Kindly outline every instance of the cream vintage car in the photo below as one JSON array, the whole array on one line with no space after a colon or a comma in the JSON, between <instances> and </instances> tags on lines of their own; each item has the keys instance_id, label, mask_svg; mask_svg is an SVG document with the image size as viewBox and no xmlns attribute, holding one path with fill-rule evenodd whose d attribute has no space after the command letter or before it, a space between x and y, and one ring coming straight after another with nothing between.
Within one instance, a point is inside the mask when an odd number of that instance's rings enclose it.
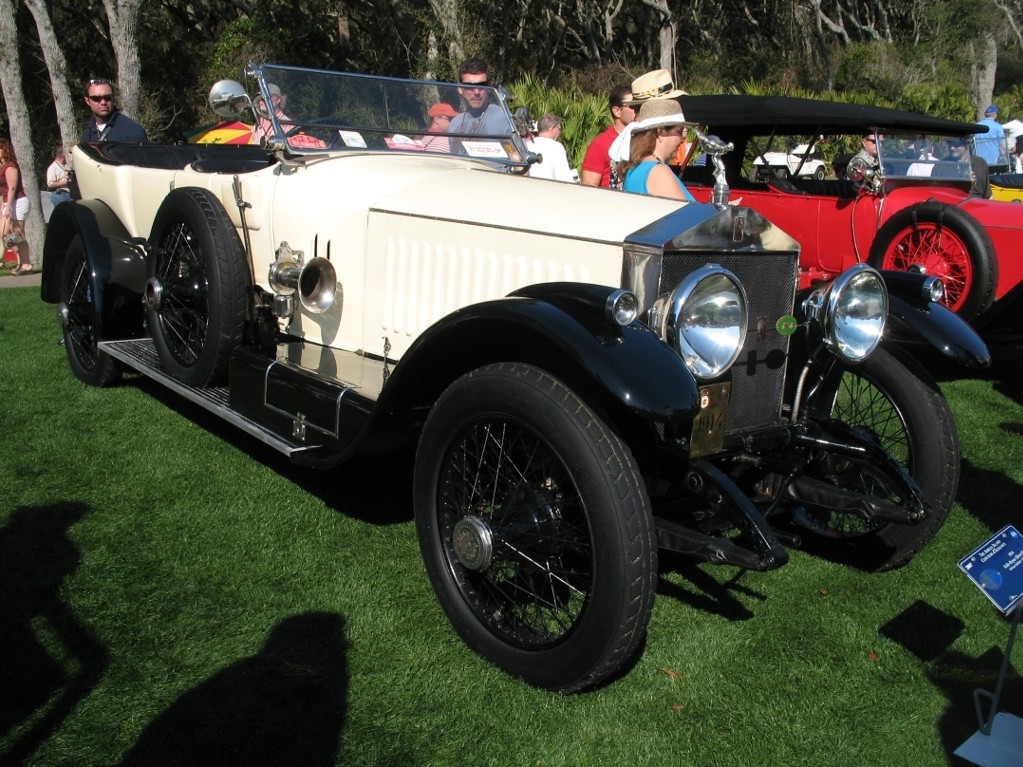
<instances>
[{"instance_id":1,"label":"cream vintage car","mask_svg":"<svg viewBox=\"0 0 1023 767\"><path fill-rule=\"evenodd\" d=\"M515 132L502 91L490 88L487 133L469 118L460 133L427 134L424 117L435 102L463 109L457 85L250 64L250 88L224 80L211 90L211 105L226 119L248 118L278 91L286 98L263 145L231 146L88 144L74 149L78 198L55 208L45 241L42 298L58 305L70 368L87 385L112 385L124 371L149 376L303 465L328 469L354 455L415 447L414 514L426 570L450 623L473 649L508 672L552 691L581 691L622 670L641 648L657 585L659 549L683 553L703 562L766 570L782 566L795 545L872 570L898 566L918 552L943 524L956 492L960 457L954 421L940 392L883 341L893 334L924 337L964 363L985 365L987 350L967 326L932 300L941 296L940 281L906 273L890 284L867 265L856 265L828 284L797 295L798 253L796 242L752 210L728 204L724 186L714 205L691 204L531 178L523 172L535 158Z\"/></svg>"}]
</instances>

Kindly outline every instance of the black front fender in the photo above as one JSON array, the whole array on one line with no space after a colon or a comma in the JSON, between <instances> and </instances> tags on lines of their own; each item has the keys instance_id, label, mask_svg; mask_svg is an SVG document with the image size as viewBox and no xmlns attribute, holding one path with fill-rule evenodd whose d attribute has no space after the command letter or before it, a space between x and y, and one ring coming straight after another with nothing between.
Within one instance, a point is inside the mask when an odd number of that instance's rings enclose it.
<instances>
[{"instance_id":1,"label":"black front fender","mask_svg":"<svg viewBox=\"0 0 1023 767\"><path fill-rule=\"evenodd\" d=\"M956 314L943 305L932 302L922 305L891 293L889 297L889 316L886 335L894 341L912 341L922 339L956 362L967 367L980 369L988 367L991 362L991 355L984 342L974 329Z\"/></svg>"},{"instance_id":2,"label":"black front fender","mask_svg":"<svg viewBox=\"0 0 1023 767\"><path fill-rule=\"evenodd\" d=\"M923 281L926 275L882 270L882 274L888 290L889 306L885 335L889 340L902 343L926 342L959 364L972 368L985 368L990 365L991 355L983 340L969 324L945 306L923 298ZM797 293L794 312L800 324L806 322L805 301L815 288L806 288Z\"/></svg>"},{"instance_id":3,"label":"black front fender","mask_svg":"<svg viewBox=\"0 0 1023 767\"><path fill-rule=\"evenodd\" d=\"M44 248L41 296L45 302L59 303L61 299L61 281L67 249L76 236L80 238L91 280L96 317L98 341L136 337L142 333L144 312L142 302L147 276L143 251L110 208L99 200L84 200L63 203L55 208L48 224Z\"/></svg>"},{"instance_id":4,"label":"black front fender","mask_svg":"<svg viewBox=\"0 0 1023 767\"><path fill-rule=\"evenodd\" d=\"M680 358L649 327L637 321L623 328L605 317L603 307L612 287L561 284L522 289L506 298L470 306L445 317L420 336L398 364L384 390L388 408L399 410L409 407L429 408L445 387L460 376L483 365L500 361L516 361L535 365L551 373L605 413L628 413L648 421L671 425L689 424L699 407L698 384Z\"/></svg>"}]
</instances>

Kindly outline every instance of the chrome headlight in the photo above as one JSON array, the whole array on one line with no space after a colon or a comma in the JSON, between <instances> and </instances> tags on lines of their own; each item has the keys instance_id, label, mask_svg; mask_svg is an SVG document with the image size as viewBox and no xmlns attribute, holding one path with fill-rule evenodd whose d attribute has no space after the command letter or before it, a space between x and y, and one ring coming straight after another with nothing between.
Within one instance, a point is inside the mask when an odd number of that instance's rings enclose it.
<instances>
[{"instance_id":1,"label":"chrome headlight","mask_svg":"<svg viewBox=\"0 0 1023 767\"><path fill-rule=\"evenodd\" d=\"M847 270L832 282L811 294L806 303L807 316L829 349L844 360L853 363L861 361L871 354L881 341L888 312L888 295L881 274L865 264L857 264Z\"/></svg>"},{"instance_id":2,"label":"chrome headlight","mask_svg":"<svg viewBox=\"0 0 1023 767\"><path fill-rule=\"evenodd\" d=\"M748 305L744 289L736 276L719 265L709 264L690 273L669 296L661 300L656 308L662 338L674 348L694 375L700 379L712 379L726 371L736 360L741 350L747 327Z\"/></svg>"}]
</instances>

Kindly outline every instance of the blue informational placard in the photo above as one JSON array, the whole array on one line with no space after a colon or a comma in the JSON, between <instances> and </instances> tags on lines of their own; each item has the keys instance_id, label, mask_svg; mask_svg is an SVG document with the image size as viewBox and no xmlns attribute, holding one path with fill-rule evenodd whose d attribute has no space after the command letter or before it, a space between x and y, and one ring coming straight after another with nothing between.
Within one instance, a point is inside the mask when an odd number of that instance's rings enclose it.
<instances>
[{"instance_id":1,"label":"blue informational placard","mask_svg":"<svg viewBox=\"0 0 1023 767\"><path fill-rule=\"evenodd\" d=\"M1007 614L1023 599L1023 536L1011 525L1007 525L991 538L965 557L960 560L958 564L965 573L998 608L1002 613Z\"/></svg>"}]
</instances>

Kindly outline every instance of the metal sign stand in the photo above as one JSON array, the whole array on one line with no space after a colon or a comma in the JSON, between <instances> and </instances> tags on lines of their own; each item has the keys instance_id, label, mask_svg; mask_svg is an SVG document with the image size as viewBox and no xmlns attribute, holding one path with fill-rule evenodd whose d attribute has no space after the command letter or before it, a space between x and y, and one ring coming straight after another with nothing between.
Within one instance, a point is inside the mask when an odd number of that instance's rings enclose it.
<instances>
[{"instance_id":1,"label":"metal sign stand","mask_svg":"<svg viewBox=\"0 0 1023 767\"><path fill-rule=\"evenodd\" d=\"M982 767L1019 767L1023 762L1023 719L1004 712L998 713L998 707L1010 665L1012 653L1023 610L1017 582L1023 570L1020 566L1023 553L1019 545L1022 536L1012 527L1008 525L994 537L959 562L960 567L1007 617L1011 616L1009 636L994 693L979 688L974 690L974 704L980 728L953 753ZM983 700L990 701L990 709L986 718L983 711Z\"/></svg>"}]
</instances>

